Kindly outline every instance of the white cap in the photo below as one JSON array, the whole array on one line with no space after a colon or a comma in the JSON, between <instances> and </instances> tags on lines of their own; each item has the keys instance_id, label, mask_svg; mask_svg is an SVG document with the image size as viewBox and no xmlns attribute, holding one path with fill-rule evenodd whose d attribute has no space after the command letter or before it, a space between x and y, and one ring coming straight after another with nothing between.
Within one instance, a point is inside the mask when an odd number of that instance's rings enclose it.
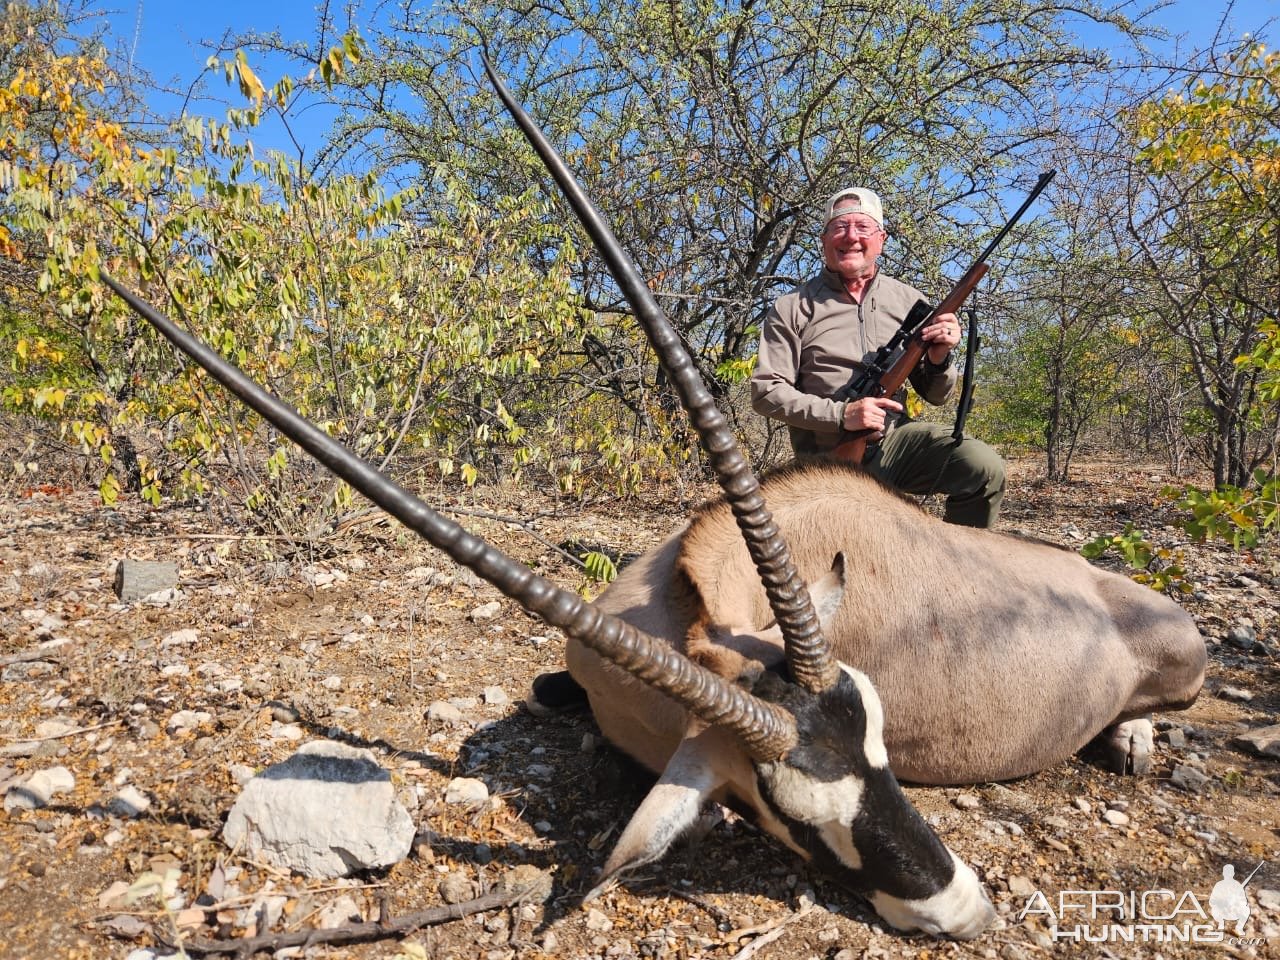
<instances>
[{"instance_id":1,"label":"white cap","mask_svg":"<svg viewBox=\"0 0 1280 960\"><path fill-rule=\"evenodd\" d=\"M823 222L823 228L837 217L855 213L860 213L869 216L883 229L884 224L881 201L877 194L865 188L847 188L839 191L831 197L826 206Z\"/></svg>"}]
</instances>

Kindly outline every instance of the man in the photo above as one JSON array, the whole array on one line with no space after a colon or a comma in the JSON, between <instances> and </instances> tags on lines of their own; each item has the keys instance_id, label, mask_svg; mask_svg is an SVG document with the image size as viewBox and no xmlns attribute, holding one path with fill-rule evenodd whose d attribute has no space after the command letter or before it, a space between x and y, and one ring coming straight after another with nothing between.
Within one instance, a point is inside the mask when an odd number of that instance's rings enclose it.
<instances>
[{"instance_id":1,"label":"man","mask_svg":"<svg viewBox=\"0 0 1280 960\"><path fill-rule=\"evenodd\" d=\"M946 493L945 519L949 522L986 528L995 524L1005 485L1003 461L991 447L967 436L957 445L946 427L911 420L904 411L905 390L894 397L871 397L849 402L833 398L896 332L921 294L912 287L880 272L878 263L886 238L880 197L868 189L855 188L838 191L826 205L821 240L824 268L819 274L775 302L766 319L750 390L755 411L788 425L796 457L828 457L842 438L842 431L872 430L864 465L870 473L904 492L920 495ZM928 349L909 380L928 403L944 403L957 379L951 356L962 335L955 313L937 314L920 334Z\"/></svg>"}]
</instances>

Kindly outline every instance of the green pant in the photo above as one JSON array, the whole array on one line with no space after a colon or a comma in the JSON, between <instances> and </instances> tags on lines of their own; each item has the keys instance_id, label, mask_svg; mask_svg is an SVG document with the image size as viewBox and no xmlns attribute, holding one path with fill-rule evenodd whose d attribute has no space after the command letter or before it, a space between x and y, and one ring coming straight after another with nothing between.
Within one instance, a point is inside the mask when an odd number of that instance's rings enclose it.
<instances>
[{"instance_id":1,"label":"green pant","mask_svg":"<svg viewBox=\"0 0 1280 960\"><path fill-rule=\"evenodd\" d=\"M870 474L907 494L926 496L936 493L946 493L944 518L947 522L974 527L989 528L995 524L1005 489L1005 464L996 451L982 441L966 436L957 445L949 428L931 422L911 421L899 425L876 447L869 449L864 465Z\"/></svg>"}]
</instances>

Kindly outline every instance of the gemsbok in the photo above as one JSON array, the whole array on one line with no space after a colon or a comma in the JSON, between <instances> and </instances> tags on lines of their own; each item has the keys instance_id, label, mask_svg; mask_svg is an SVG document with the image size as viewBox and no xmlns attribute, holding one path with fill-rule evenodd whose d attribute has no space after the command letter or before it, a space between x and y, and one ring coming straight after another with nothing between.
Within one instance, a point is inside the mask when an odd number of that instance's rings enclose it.
<instances>
[{"instance_id":1,"label":"gemsbok","mask_svg":"<svg viewBox=\"0 0 1280 960\"><path fill-rule=\"evenodd\" d=\"M751 815L759 826L865 898L894 927L962 938L979 936L996 915L975 873L951 853L911 805L894 775L932 784L1015 777L1056 763L1109 726L1194 699L1204 672L1204 643L1176 603L1056 548L991 533L946 526L850 468L812 465L777 474L763 485L774 513L694 366L637 270L566 167L485 61L499 95L561 187L644 326L699 435L726 497L704 508L682 531L632 564L593 605L550 583L446 519L354 455L103 272L103 281L185 353L329 469L425 538L568 636L567 673L544 678L534 706L586 697L605 736L661 776L607 858L596 891L626 870L660 858L709 800L722 800ZM1143 767L1141 725L1121 726L1121 752Z\"/></svg>"}]
</instances>

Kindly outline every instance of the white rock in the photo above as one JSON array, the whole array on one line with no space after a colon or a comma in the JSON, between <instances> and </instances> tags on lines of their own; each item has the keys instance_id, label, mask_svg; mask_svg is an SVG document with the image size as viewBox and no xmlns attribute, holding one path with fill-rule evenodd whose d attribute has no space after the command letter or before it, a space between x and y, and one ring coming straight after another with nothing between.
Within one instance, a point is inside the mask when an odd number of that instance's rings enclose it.
<instances>
[{"instance_id":1,"label":"white rock","mask_svg":"<svg viewBox=\"0 0 1280 960\"><path fill-rule=\"evenodd\" d=\"M4 804L5 811L38 809L47 805L55 795L73 790L75 783L75 777L67 768L59 766L34 772L23 782L9 788L5 795Z\"/></svg>"},{"instance_id":2,"label":"white rock","mask_svg":"<svg viewBox=\"0 0 1280 960\"><path fill-rule=\"evenodd\" d=\"M61 718L54 718L37 723L35 727L35 737L40 738L55 738L78 729L76 723Z\"/></svg>"},{"instance_id":3,"label":"white rock","mask_svg":"<svg viewBox=\"0 0 1280 960\"><path fill-rule=\"evenodd\" d=\"M1008 878L1008 886L1011 894L1021 897L1030 897L1035 893L1037 888L1033 882L1024 876L1016 875Z\"/></svg>"},{"instance_id":4,"label":"white rock","mask_svg":"<svg viewBox=\"0 0 1280 960\"><path fill-rule=\"evenodd\" d=\"M509 697L501 686L490 686L483 689L482 694L484 702L491 705L503 705L509 703Z\"/></svg>"},{"instance_id":5,"label":"white rock","mask_svg":"<svg viewBox=\"0 0 1280 960\"><path fill-rule=\"evenodd\" d=\"M956 796L952 802L958 809L967 810L975 809L980 806L980 801L978 797L971 794L963 793Z\"/></svg>"},{"instance_id":6,"label":"white rock","mask_svg":"<svg viewBox=\"0 0 1280 960\"><path fill-rule=\"evenodd\" d=\"M377 764L371 752L328 741L308 743L286 761L269 767L248 783L233 806L223 830L223 839L231 848L238 848L275 866L315 878L333 878L398 862L409 852L415 832L411 818L397 799L389 773Z\"/></svg>"},{"instance_id":7,"label":"white rock","mask_svg":"<svg viewBox=\"0 0 1280 960\"><path fill-rule=\"evenodd\" d=\"M588 912L586 923L587 928L595 932L606 933L613 929L613 922L599 910L595 908L591 908Z\"/></svg>"},{"instance_id":8,"label":"white rock","mask_svg":"<svg viewBox=\"0 0 1280 960\"><path fill-rule=\"evenodd\" d=\"M98 895L97 901L99 910L115 910L122 909L125 905L125 895L131 886L123 880L117 880Z\"/></svg>"},{"instance_id":9,"label":"white rock","mask_svg":"<svg viewBox=\"0 0 1280 960\"><path fill-rule=\"evenodd\" d=\"M502 605L501 601L491 601L473 609L470 614L470 619L475 622L491 620L495 618L501 613Z\"/></svg>"},{"instance_id":10,"label":"white rock","mask_svg":"<svg viewBox=\"0 0 1280 960\"><path fill-rule=\"evenodd\" d=\"M459 725L465 722L461 709L452 704L444 701L435 701L428 705L427 720L445 723L452 725Z\"/></svg>"},{"instance_id":11,"label":"white rock","mask_svg":"<svg viewBox=\"0 0 1280 960\"><path fill-rule=\"evenodd\" d=\"M445 803L460 805L477 806L486 803L489 798L489 791L484 782L477 779L461 777L451 780L446 790Z\"/></svg>"},{"instance_id":12,"label":"white rock","mask_svg":"<svg viewBox=\"0 0 1280 960\"><path fill-rule=\"evenodd\" d=\"M300 725L296 724L283 724L273 720L270 731L271 737L275 739L282 739L294 742L299 742L304 738L305 733Z\"/></svg>"},{"instance_id":13,"label":"white rock","mask_svg":"<svg viewBox=\"0 0 1280 960\"><path fill-rule=\"evenodd\" d=\"M1128 825L1130 821L1129 816L1124 812L1117 810L1108 810L1102 815L1102 819L1109 824L1120 827Z\"/></svg>"},{"instance_id":14,"label":"white rock","mask_svg":"<svg viewBox=\"0 0 1280 960\"><path fill-rule=\"evenodd\" d=\"M196 643L199 639L200 634L197 628L185 628L170 633L163 638L160 645L163 648L182 645L191 645Z\"/></svg>"},{"instance_id":15,"label":"white rock","mask_svg":"<svg viewBox=\"0 0 1280 960\"><path fill-rule=\"evenodd\" d=\"M195 729L203 724L211 723L213 719L212 715L205 711L182 710L173 714L166 723L165 731L172 736Z\"/></svg>"},{"instance_id":16,"label":"white rock","mask_svg":"<svg viewBox=\"0 0 1280 960\"><path fill-rule=\"evenodd\" d=\"M151 805L151 800L137 788L133 786L126 786L115 795L108 805L108 809L115 815L130 819L135 818L146 812Z\"/></svg>"}]
</instances>

